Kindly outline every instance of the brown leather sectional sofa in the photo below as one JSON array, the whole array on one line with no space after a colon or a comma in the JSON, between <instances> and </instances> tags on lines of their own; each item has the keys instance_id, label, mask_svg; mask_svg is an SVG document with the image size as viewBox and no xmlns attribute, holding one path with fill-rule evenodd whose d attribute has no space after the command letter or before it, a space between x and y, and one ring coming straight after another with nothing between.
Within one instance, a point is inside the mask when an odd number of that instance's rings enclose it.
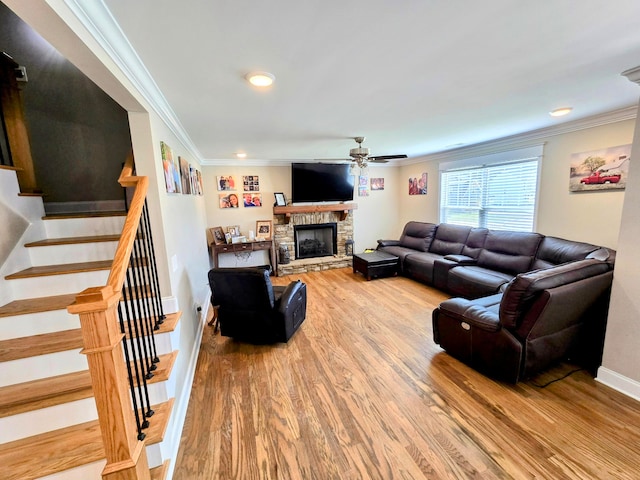
<instances>
[{"instance_id":1,"label":"brown leather sectional sofa","mask_svg":"<svg viewBox=\"0 0 640 480\"><path fill-rule=\"evenodd\" d=\"M602 247L534 233L501 231L446 224L408 222L399 240L378 240L378 249L399 257L399 272L404 275L452 294L454 298L445 301L432 313L434 340L453 356L494 378L515 382L539 372L560 360L570 358L594 373L602 359L602 348L615 256L615 251Z\"/></svg>"}]
</instances>

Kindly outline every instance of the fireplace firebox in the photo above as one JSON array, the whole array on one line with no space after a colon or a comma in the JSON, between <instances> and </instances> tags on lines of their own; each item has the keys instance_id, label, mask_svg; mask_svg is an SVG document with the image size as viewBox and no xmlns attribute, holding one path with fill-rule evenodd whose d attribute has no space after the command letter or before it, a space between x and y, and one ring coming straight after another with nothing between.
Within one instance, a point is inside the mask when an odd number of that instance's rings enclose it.
<instances>
[{"instance_id":1,"label":"fireplace firebox","mask_svg":"<svg viewBox=\"0 0 640 480\"><path fill-rule=\"evenodd\" d=\"M321 224L298 225L294 226L295 258L299 259L319 257L335 255L337 252L337 223L325 223Z\"/></svg>"}]
</instances>

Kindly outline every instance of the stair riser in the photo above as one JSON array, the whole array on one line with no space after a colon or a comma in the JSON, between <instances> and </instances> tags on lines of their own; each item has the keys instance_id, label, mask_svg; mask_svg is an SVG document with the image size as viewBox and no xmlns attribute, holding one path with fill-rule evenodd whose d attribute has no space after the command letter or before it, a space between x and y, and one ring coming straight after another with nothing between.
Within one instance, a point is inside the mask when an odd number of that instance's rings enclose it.
<instances>
[{"instance_id":1,"label":"stair riser","mask_svg":"<svg viewBox=\"0 0 640 480\"><path fill-rule=\"evenodd\" d=\"M62 428L75 424L86 422L97 419L97 413L94 399L92 397L84 399L12 416L3 418L0 418L0 443L4 443Z\"/></svg>"},{"instance_id":2,"label":"stair riser","mask_svg":"<svg viewBox=\"0 0 640 480\"><path fill-rule=\"evenodd\" d=\"M106 285L109 274L109 270L97 270L84 272L21 278L8 280L6 283L11 289L14 299L18 300L36 297L66 294L74 292L80 292L90 287L97 287ZM131 278L137 281L139 277L134 268L131 272ZM146 281L143 274L141 274L140 281Z\"/></svg>"},{"instance_id":3,"label":"stair riser","mask_svg":"<svg viewBox=\"0 0 640 480\"><path fill-rule=\"evenodd\" d=\"M51 219L44 221L45 229L47 233L47 238L53 238L117 234L121 233L125 217L123 216L115 217L74 218L70 219Z\"/></svg>"},{"instance_id":4,"label":"stair riser","mask_svg":"<svg viewBox=\"0 0 640 480\"><path fill-rule=\"evenodd\" d=\"M53 375L57 375L87 369L86 357L77 349L38 355L0 363L0 387L24 382ZM155 352L158 356L170 353L179 348L178 336L172 331L155 335ZM132 351L130 344L129 359L152 358L153 354L153 345L146 341L141 343L136 342ZM70 359L70 355L74 365L68 369L66 364ZM80 358L74 352L79 354Z\"/></svg>"},{"instance_id":5,"label":"stair riser","mask_svg":"<svg viewBox=\"0 0 640 480\"><path fill-rule=\"evenodd\" d=\"M104 286L108 280L108 270L99 270L101 271L86 272L70 274L13 279L6 283L11 287L15 299L22 299L45 296L66 294L72 292L80 292L90 287Z\"/></svg>"},{"instance_id":6,"label":"stair riser","mask_svg":"<svg viewBox=\"0 0 640 480\"><path fill-rule=\"evenodd\" d=\"M0 363L0 386L12 385L29 381L89 369L85 355L81 354L79 349L14 360Z\"/></svg>"},{"instance_id":7,"label":"stair riser","mask_svg":"<svg viewBox=\"0 0 640 480\"><path fill-rule=\"evenodd\" d=\"M117 242L99 242L95 243L85 243L69 245L41 246L28 248L32 266L41 266L53 264L65 264L113 259L117 246Z\"/></svg>"},{"instance_id":8,"label":"stair riser","mask_svg":"<svg viewBox=\"0 0 640 480\"><path fill-rule=\"evenodd\" d=\"M77 480L100 479L102 471L105 468L106 460L92 463L40 478L39 480ZM146 446L147 458L150 469L159 466L163 463L161 450L160 449L160 444Z\"/></svg>"},{"instance_id":9,"label":"stair riser","mask_svg":"<svg viewBox=\"0 0 640 480\"><path fill-rule=\"evenodd\" d=\"M156 351L158 356L166 354L179 349L179 345L177 339L178 337L172 332L166 332L168 333L156 334L154 335ZM131 358L139 358L141 357L146 358L151 356L144 353L146 347L147 351L151 351L152 346L146 342L142 347L138 347L137 342L132 356L130 351ZM137 353L139 348L142 348L142 354Z\"/></svg>"},{"instance_id":10,"label":"stair riser","mask_svg":"<svg viewBox=\"0 0 640 480\"><path fill-rule=\"evenodd\" d=\"M94 397L88 398L28 412L7 417L0 418L0 444L8 442L77 424L98 419ZM161 383L149 385L148 391L151 404L155 405L168 400L167 388Z\"/></svg>"},{"instance_id":11,"label":"stair riser","mask_svg":"<svg viewBox=\"0 0 640 480\"><path fill-rule=\"evenodd\" d=\"M0 340L4 340L14 338L19 338L36 335L80 328L79 316L70 314L65 310L54 310L56 311L42 312L33 314L4 317L0 318Z\"/></svg>"}]
</instances>

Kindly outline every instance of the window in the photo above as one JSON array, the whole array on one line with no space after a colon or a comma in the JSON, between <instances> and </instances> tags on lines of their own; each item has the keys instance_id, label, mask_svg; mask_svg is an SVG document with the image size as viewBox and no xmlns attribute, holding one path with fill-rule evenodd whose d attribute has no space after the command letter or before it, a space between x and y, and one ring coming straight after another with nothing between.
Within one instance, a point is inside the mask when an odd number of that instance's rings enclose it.
<instances>
[{"instance_id":1,"label":"window","mask_svg":"<svg viewBox=\"0 0 640 480\"><path fill-rule=\"evenodd\" d=\"M449 223L494 229L518 231L533 231L537 200L539 158L542 152L542 146L485 157L441 164L440 219L441 223Z\"/></svg>"}]
</instances>

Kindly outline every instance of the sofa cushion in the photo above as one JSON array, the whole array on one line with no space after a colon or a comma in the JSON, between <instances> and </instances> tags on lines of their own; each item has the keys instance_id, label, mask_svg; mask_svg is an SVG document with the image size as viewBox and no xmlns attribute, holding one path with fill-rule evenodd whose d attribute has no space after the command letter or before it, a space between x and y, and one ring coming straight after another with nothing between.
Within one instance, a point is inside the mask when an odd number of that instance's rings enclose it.
<instances>
[{"instance_id":1,"label":"sofa cushion","mask_svg":"<svg viewBox=\"0 0 640 480\"><path fill-rule=\"evenodd\" d=\"M424 252L428 251L437 228L437 224L411 221L406 224L399 240L400 246Z\"/></svg>"},{"instance_id":2,"label":"sofa cushion","mask_svg":"<svg viewBox=\"0 0 640 480\"><path fill-rule=\"evenodd\" d=\"M550 236L546 236L541 241L532 266L532 269L536 270L546 268L565 263L584 259L590 254L599 249L599 247L588 243L578 242Z\"/></svg>"},{"instance_id":3,"label":"sofa cushion","mask_svg":"<svg viewBox=\"0 0 640 480\"><path fill-rule=\"evenodd\" d=\"M458 266L450 269L447 280L447 288L450 293L467 298L476 298L497 293L499 292L502 285L512 280L514 276L509 274L476 266Z\"/></svg>"},{"instance_id":4,"label":"sofa cushion","mask_svg":"<svg viewBox=\"0 0 640 480\"><path fill-rule=\"evenodd\" d=\"M509 328L516 326L523 312L527 310L538 292L568 284L607 272L609 268L608 263L593 259L586 259L567 263L549 268L518 274L505 289L500 308L500 317L502 325Z\"/></svg>"},{"instance_id":5,"label":"sofa cushion","mask_svg":"<svg viewBox=\"0 0 640 480\"><path fill-rule=\"evenodd\" d=\"M434 261L444 258L441 255L429 252L412 253L404 258L403 273L410 277L433 286L433 277Z\"/></svg>"},{"instance_id":6,"label":"sofa cushion","mask_svg":"<svg viewBox=\"0 0 640 480\"><path fill-rule=\"evenodd\" d=\"M404 263L407 256L412 254L416 254L416 250L409 248L401 246L388 246L384 247L378 247L377 250L388 253L395 256L399 257L399 262L400 272L404 272Z\"/></svg>"},{"instance_id":7,"label":"sofa cushion","mask_svg":"<svg viewBox=\"0 0 640 480\"><path fill-rule=\"evenodd\" d=\"M481 227L476 227L471 229L461 253L466 256L477 259L483 247L487 237L489 230L485 228Z\"/></svg>"},{"instance_id":8,"label":"sofa cushion","mask_svg":"<svg viewBox=\"0 0 640 480\"><path fill-rule=\"evenodd\" d=\"M429 251L440 255L457 254L461 253L469 234L471 227L449 224L440 224L437 229L435 236L430 246Z\"/></svg>"},{"instance_id":9,"label":"sofa cushion","mask_svg":"<svg viewBox=\"0 0 640 480\"><path fill-rule=\"evenodd\" d=\"M483 247L478 258L478 266L497 271L508 273L513 276L529 270L543 235L536 233L489 230Z\"/></svg>"}]
</instances>

